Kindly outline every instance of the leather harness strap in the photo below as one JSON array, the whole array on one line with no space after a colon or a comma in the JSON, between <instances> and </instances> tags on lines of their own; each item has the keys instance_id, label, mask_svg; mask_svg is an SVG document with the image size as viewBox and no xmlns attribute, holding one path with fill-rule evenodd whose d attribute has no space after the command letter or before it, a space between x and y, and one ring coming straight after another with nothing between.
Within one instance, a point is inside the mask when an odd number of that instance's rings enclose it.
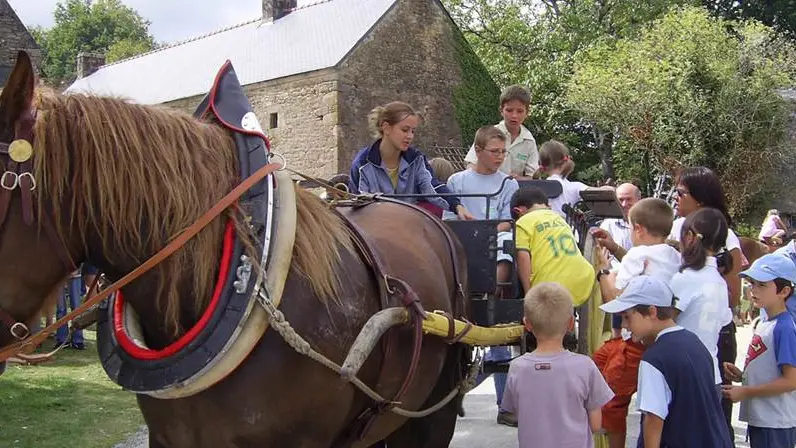
<instances>
[{"instance_id":1,"label":"leather harness strap","mask_svg":"<svg viewBox=\"0 0 796 448\"><path fill-rule=\"evenodd\" d=\"M31 173L33 169L32 158L25 160L20 164L12 158L9 153L10 143L0 143L0 155L8 158L8 164L0 180L0 221L0 226L4 225L15 187L7 186L6 172L13 178L20 190L21 196L23 220L27 225L32 225L34 221L34 191L36 186L34 177ZM55 230L49 215L45 211L41 218L45 231L53 243L57 254L66 267L72 271L76 270L77 266L68 251L65 244ZM37 109L32 108L22 115L15 125L15 140L27 141L32 147L34 141L34 131L37 115Z\"/></svg>"},{"instance_id":2,"label":"leather harness strap","mask_svg":"<svg viewBox=\"0 0 796 448\"><path fill-rule=\"evenodd\" d=\"M7 326L10 333L14 338L19 340L24 338L29 335L29 329L23 324L15 320L11 315L4 311L5 310L0 309L0 320Z\"/></svg>"},{"instance_id":3,"label":"leather harness strap","mask_svg":"<svg viewBox=\"0 0 796 448\"><path fill-rule=\"evenodd\" d=\"M343 220L350 230L355 244L364 259L374 272L379 286L380 309L384 309L390 306L389 297L397 298L410 312L410 316L413 328L413 345L410 365L399 389L390 401L382 402L375 402L358 416L352 424L350 434L355 435L359 440L363 439L378 416L399 402L408 390L416 375L422 346L422 324L426 313L422 306L420 299L411 287L402 280L388 275L379 252L374 249L376 245L362 228L352 220L334 208L330 209ZM393 347L394 333L390 330L383 345L385 352L384 360L388 359ZM385 369L385 360L380 367L379 378Z\"/></svg>"},{"instance_id":4,"label":"leather harness strap","mask_svg":"<svg viewBox=\"0 0 796 448\"><path fill-rule=\"evenodd\" d=\"M364 199L358 199L360 201L352 205L356 208L364 206L374 202L386 202L395 204L410 208L422 214L433 223L445 237L452 264L454 279L454 287L458 294L459 301L454 299L453 308L453 313L455 317L463 316L465 310L459 308L461 304L462 306L467 298L463 290L463 286L460 277L460 267L458 258L455 252L455 244L450 232L443 222L434 216L425 209L416 205L378 194L370 197L365 196Z\"/></svg>"},{"instance_id":5,"label":"leather harness strap","mask_svg":"<svg viewBox=\"0 0 796 448\"><path fill-rule=\"evenodd\" d=\"M440 311L434 312L444 317L448 320L448 333L445 339L444 338L445 342L451 345L458 343L472 330L473 324L468 320L463 317L458 317L466 324L462 331L457 335L455 331L456 329L454 316L449 313Z\"/></svg>"},{"instance_id":6,"label":"leather harness strap","mask_svg":"<svg viewBox=\"0 0 796 448\"><path fill-rule=\"evenodd\" d=\"M23 222L29 226L34 224L34 192L36 185L32 172L33 168L32 159L32 148L34 141L34 131L37 115L37 109L32 107L22 113L14 125L14 143L0 143L0 155L8 161L0 178L0 230L4 226L13 196L13 192L19 187L20 193ZM74 271L76 266L63 241L55 230L47 213L42 213L41 223L59 258L69 271ZM27 326L13 318L9 313L0 308L0 322L4 323L12 337L20 341L30 335ZM28 153L14 155L9 153L14 144L27 145Z\"/></svg>"},{"instance_id":7,"label":"leather harness strap","mask_svg":"<svg viewBox=\"0 0 796 448\"><path fill-rule=\"evenodd\" d=\"M355 434L360 441L364 438L377 417L400 401L408 390L416 374L422 346L422 322L425 317L425 311L419 298L413 289L403 280L388 275L381 258L369 236L353 221L333 207L332 210L340 216L351 231L355 244L365 260L372 268L379 284L381 309L388 308L390 296L400 299L403 305L409 309L413 327L414 340L411 361L403 383L391 401L384 403L376 402L359 415L352 425L350 433ZM454 251L454 242L444 225L424 209L408 203L381 196L368 197L363 201L353 204L354 208L360 208L376 202L389 202L408 207L431 218L445 237L451 258L454 277L454 286L456 293L453 298L454 315L461 316L463 312L460 305L465 300L460 279L458 259ZM455 330L451 330L447 342L451 344L459 342L470 329L468 326L460 335L455 335ZM388 332L385 344L385 359L389 357L392 348L393 332ZM451 327L455 327L451 316ZM384 370L383 363L380 371Z\"/></svg>"},{"instance_id":8,"label":"leather harness strap","mask_svg":"<svg viewBox=\"0 0 796 448\"><path fill-rule=\"evenodd\" d=\"M343 214L339 213L335 208L330 209L338 215L349 228L354 236L354 243L362 253L368 263L374 270L380 286L381 309L389 307L388 296L397 296L394 287L397 286L402 289L407 289L411 290L411 287L401 280L388 275L382 259L379 253L373 248L377 247L370 237L360 226ZM404 303L408 307L413 307L413 310L425 317L425 312L422 307L418 298L410 303Z\"/></svg>"},{"instance_id":9,"label":"leather harness strap","mask_svg":"<svg viewBox=\"0 0 796 448\"><path fill-rule=\"evenodd\" d=\"M32 192L35 187L31 173L32 169L32 160L29 156L26 160L22 161L18 164L15 160L10 160L8 171L15 172L22 199L22 203L23 221L28 225L33 225L33 199ZM19 118L15 126L15 139L26 141L32 146L34 142L34 128L36 121L37 113L37 109L31 108ZM12 190L5 190L10 194Z\"/></svg>"},{"instance_id":10,"label":"leather harness strap","mask_svg":"<svg viewBox=\"0 0 796 448\"><path fill-rule=\"evenodd\" d=\"M6 168L6 172L16 173L22 197L23 219L27 225L33 225L35 196L31 193L35 190L32 176L21 176L19 172L20 166L14 161L9 158L9 162ZM71 273L77 269L77 265L70 254L65 243L56 231L50 214L45 211L41 213L41 224L47 236L51 241L58 257ZM0 186L0 229L5 222L13 194L13 190ZM9 144L0 142L0 156L8 157ZM28 173L32 172L32 164L30 160L23 163L21 173ZM0 184L5 181L4 177L0 177Z\"/></svg>"},{"instance_id":11,"label":"leather harness strap","mask_svg":"<svg viewBox=\"0 0 796 448\"><path fill-rule=\"evenodd\" d=\"M281 164L271 163L264 166L242 182L220 200L209 210L181 233L162 249L135 269L98 293L86 299L82 305L31 337L10 345L0 350L0 363L31 345L37 345L42 342L58 328L64 325L93 306L138 278L153 268L178 250L228 208L234 204L246 191L270 174L281 168Z\"/></svg>"},{"instance_id":12,"label":"leather harness strap","mask_svg":"<svg viewBox=\"0 0 796 448\"><path fill-rule=\"evenodd\" d=\"M0 230L4 226L12 200L14 191L19 187L20 193L23 222L29 226L34 224L34 191L36 186L32 171L32 149L34 141L34 130L38 110L32 107L21 114L20 118L14 123L14 140L11 144L7 143L0 143L0 155L7 161L0 179ZM59 257L68 270L74 271L76 267L63 241L54 230L49 218L43 213L42 224ZM14 339L21 340L29 336L29 330L25 324L18 321L5 310L0 309L0 320ZM21 154L10 154L10 150L15 143L24 149Z\"/></svg>"}]
</instances>

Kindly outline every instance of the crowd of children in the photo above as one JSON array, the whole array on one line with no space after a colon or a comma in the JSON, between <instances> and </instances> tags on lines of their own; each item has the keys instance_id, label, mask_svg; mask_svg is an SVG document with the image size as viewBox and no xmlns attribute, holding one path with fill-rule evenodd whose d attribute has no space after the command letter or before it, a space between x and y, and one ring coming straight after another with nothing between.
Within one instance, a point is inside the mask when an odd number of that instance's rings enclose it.
<instances>
[{"instance_id":1,"label":"crowd of children","mask_svg":"<svg viewBox=\"0 0 796 448\"><path fill-rule=\"evenodd\" d=\"M750 281L752 303L764 310L765 320L758 325L748 349L745 368L742 372L732 363L718 364L719 331L732 320L727 287L720 271L732 269L732 261L723 249L728 230L722 212L704 207L687 216L680 229L680 254L664 243L672 222L672 210L665 202L650 198L637 203L629 213L633 248L624 256L618 270L599 270L599 281L607 301L601 308L606 312L620 315L629 335L607 342L594 356L594 362L578 369L566 369L566 363L542 356L562 349L548 340L555 334L560 345L564 326L558 327L558 333L546 333L534 327L540 318L533 311L555 291L572 301L573 294L561 284L534 283L525 296L525 324L538 340L546 340L543 352L538 349L511 362L502 408L517 413L520 446L537 447L592 446L579 438L588 428L606 431L611 448L625 446L626 418L631 395L635 392L642 419L639 447L734 447L733 434L726 424L721 398L741 403L740 419L748 423L748 438L751 448L793 448L796 444L796 323L785 307L796 282L796 264L787 256L772 253L759 259L740 275ZM603 396L604 384L583 379L596 366L612 393ZM541 435L538 428L558 428L560 433ZM744 385L722 385L722 369L725 377ZM544 405L545 416L540 416L533 403ZM577 423L577 429L549 421ZM599 421L594 414L595 406L603 407ZM555 322L552 311L547 311L550 326ZM608 266L608 257L603 256L601 262ZM566 304L570 316L573 305Z\"/></svg>"},{"instance_id":2,"label":"crowd of children","mask_svg":"<svg viewBox=\"0 0 796 448\"><path fill-rule=\"evenodd\" d=\"M679 253L665 243L672 224L673 211L665 202L655 199L640 200L629 212L629 222L633 247L623 257L617 270L609 270L609 257L603 252L598 280L606 302L601 308L608 313L619 314L628 333L603 345L594 355L594 361L613 393L602 409L600 428L606 431L611 448L625 446L626 422L631 395L635 392L642 419L639 447L734 447L733 433L728 426L721 400L742 401L740 419L748 423L748 438L752 448L793 448L796 444L796 323L785 307L796 282L796 265L789 257L779 254L765 255L740 274L751 282L751 297L755 306L763 309L765 319L756 329L747 354L746 366L743 373L729 361L720 366L718 354L720 332L732 319L727 284L721 274L733 269L733 261L725 249L729 228L722 212L712 208L698 208L682 220L679 230ZM520 427L527 421L522 408L513 404L532 402L534 396L546 401L548 390L565 377L574 377L585 372L567 372L559 368L557 375L546 375L544 370L531 371L524 366L536 356L535 351L512 362L503 401L504 409L517 411ZM579 411L582 420L593 413L593 403L576 388L557 388L560 402L546 409L562 419L571 419L572 411L566 407L568 394L581 400ZM540 299L536 288L550 288L545 284L534 284L526 295L526 325L538 337L533 327L532 302ZM562 435L550 444L539 444L538 439L524 439L520 431L520 446L591 446L567 443L568 436ZM744 384L740 386L722 384L723 377ZM537 386L515 386L533 381ZM602 385L592 385L599 391Z\"/></svg>"},{"instance_id":3,"label":"crowd of children","mask_svg":"<svg viewBox=\"0 0 796 448\"><path fill-rule=\"evenodd\" d=\"M639 447L733 447L735 441L731 423L732 403L741 401L741 420L748 422L748 437L752 448L796 448L796 317L787 312L796 282L796 258L789 253L765 255L742 273L743 258L728 215L720 184L713 171L700 167L683 170L677 183L677 218L668 203L658 199L641 199L637 188L629 184L620 185L625 219L613 224L622 234L622 242L613 242L609 225L593 232L600 246L597 270L582 256L573 231L563 218L567 206L579 202L581 191L593 187L567 179L574 167L567 145L551 139L538 149L532 134L522 124L528 116L530 95L526 88L511 86L500 97L501 123L479 128L467 157L468 169L456 173L444 159L428 161L411 143L420 118L407 104L393 103L373 111L373 124L379 138L357 154L348 179L351 192L407 194L442 194L423 205L443 219L498 219L499 245L513 237L508 220L516 221L516 258L499 251L497 281L510 284L513 263L524 295L524 325L536 337L536 349L511 361L508 374L495 374L499 423L517 426L520 447L591 447L594 433L606 432L610 448L625 447L629 404L635 393L642 420ZM623 327L590 358L567 351L565 340L574 326L574 308L590 298L597 283L604 299L601 308ZM762 313L742 371L735 366L735 333L730 306L736 306L742 276L749 281L748 297ZM538 188L520 188L517 181L541 176L561 183L562 193L552 200ZM510 360L507 347L491 347L486 360Z\"/></svg>"}]
</instances>

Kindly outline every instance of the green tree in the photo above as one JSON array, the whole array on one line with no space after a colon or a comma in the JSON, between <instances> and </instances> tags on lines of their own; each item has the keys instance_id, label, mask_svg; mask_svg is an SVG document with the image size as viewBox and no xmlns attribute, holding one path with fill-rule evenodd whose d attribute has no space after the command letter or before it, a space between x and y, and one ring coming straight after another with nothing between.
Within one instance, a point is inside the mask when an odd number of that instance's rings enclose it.
<instances>
[{"instance_id":1,"label":"green tree","mask_svg":"<svg viewBox=\"0 0 796 448\"><path fill-rule=\"evenodd\" d=\"M77 53L84 52L101 53L106 55L106 61L111 62L154 49L155 43L148 30L150 23L132 9L122 4L120 0L64 0L58 4L54 13L55 25L50 29L35 28L30 31L44 51L43 71L48 83L59 85L70 81L74 77Z\"/></svg>"},{"instance_id":2,"label":"green tree","mask_svg":"<svg viewBox=\"0 0 796 448\"><path fill-rule=\"evenodd\" d=\"M552 138L564 139L574 150L580 179L593 182L600 178L614 177L612 162L613 141L610 129L597 128L585 121L564 100L564 87L572 74L576 55L601 42L634 35L648 22L661 16L673 5L691 4L694 0L605 0L598 2L587 0L444 0L445 5L497 82L503 86L516 83L528 86L533 95L532 111L527 125L540 142Z\"/></svg>"},{"instance_id":3,"label":"green tree","mask_svg":"<svg viewBox=\"0 0 796 448\"><path fill-rule=\"evenodd\" d=\"M112 44L105 55L106 62L110 63L125 59L154 50L154 47L151 42L129 39L122 39Z\"/></svg>"},{"instance_id":4,"label":"green tree","mask_svg":"<svg viewBox=\"0 0 796 448\"><path fill-rule=\"evenodd\" d=\"M761 0L704 0L704 6L721 17L733 20L754 19L785 33L791 38L796 38L796 2L789 0L785 1Z\"/></svg>"},{"instance_id":5,"label":"green tree","mask_svg":"<svg viewBox=\"0 0 796 448\"><path fill-rule=\"evenodd\" d=\"M730 28L724 20L713 17L703 8L688 7L671 11L637 36L603 42L579 54L566 90L566 101L586 120L601 128L616 130L618 169L621 177L644 179L650 175L649 166L671 173L685 165L706 165L716 170L725 184L731 209L737 217L748 213L751 204L772 185L772 169L783 161L782 143L789 109L777 90L790 86L794 79L794 50L789 41L778 36L772 29L757 22L734 23Z\"/></svg>"}]
</instances>

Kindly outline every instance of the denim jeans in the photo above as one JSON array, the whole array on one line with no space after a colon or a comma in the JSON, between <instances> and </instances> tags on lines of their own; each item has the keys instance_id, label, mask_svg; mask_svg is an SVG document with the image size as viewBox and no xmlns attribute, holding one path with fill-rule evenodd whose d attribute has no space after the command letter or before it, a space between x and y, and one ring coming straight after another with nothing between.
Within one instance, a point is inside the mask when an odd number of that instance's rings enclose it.
<instances>
[{"instance_id":1,"label":"denim jeans","mask_svg":"<svg viewBox=\"0 0 796 448\"><path fill-rule=\"evenodd\" d=\"M494 381L497 405L500 407L502 401L507 375L506 373L499 373L489 374L481 372L476 379L476 386L480 384L490 375L494 375ZM505 346L491 346L484 357L484 361L507 361L511 359L511 355L509 347Z\"/></svg>"},{"instance_id":2,"label":"denim jeans","mask_svg":"<svg viewBox=\"0 0 796 448\"><path fill-rule=\"evenodd\" d=\"M83 283L81 278L70 278L57 303L56 316L59 319L67 314L67 296L68 294L69 307L73 310L80 306L83 293ZM65 342L68 333L67 326L61 326L56 333L56 343L61 344ZM80 345L84 343L83 333L81 329L73 333L71 343L76 345Z\"/></svg>"}]
</instances>

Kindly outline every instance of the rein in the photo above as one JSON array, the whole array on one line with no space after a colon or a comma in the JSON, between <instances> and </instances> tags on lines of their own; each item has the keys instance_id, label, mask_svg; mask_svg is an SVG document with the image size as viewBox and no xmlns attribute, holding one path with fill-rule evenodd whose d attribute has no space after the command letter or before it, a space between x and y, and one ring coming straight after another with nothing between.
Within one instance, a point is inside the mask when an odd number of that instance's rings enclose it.
<instances>
[{"instance_id":1,"label":"rein","mask_svg":"<svg viewBox=\"0 0 796 448\"><path fill-rule=\"evenodd\" d=\"M182 232L167 245L135 269L96 294L87 298L82 305L31 337L27 337L0 350L0 363L20 352L26 347L31 345L35 346L42 342L57 329L100 302L149 271L181 248L224 211L232 205L248 190L265 177L278 170L282 169L282 165L275 163L268 163L243 181L220 200L208 211Z\"/></svg>"}]
</instances>

